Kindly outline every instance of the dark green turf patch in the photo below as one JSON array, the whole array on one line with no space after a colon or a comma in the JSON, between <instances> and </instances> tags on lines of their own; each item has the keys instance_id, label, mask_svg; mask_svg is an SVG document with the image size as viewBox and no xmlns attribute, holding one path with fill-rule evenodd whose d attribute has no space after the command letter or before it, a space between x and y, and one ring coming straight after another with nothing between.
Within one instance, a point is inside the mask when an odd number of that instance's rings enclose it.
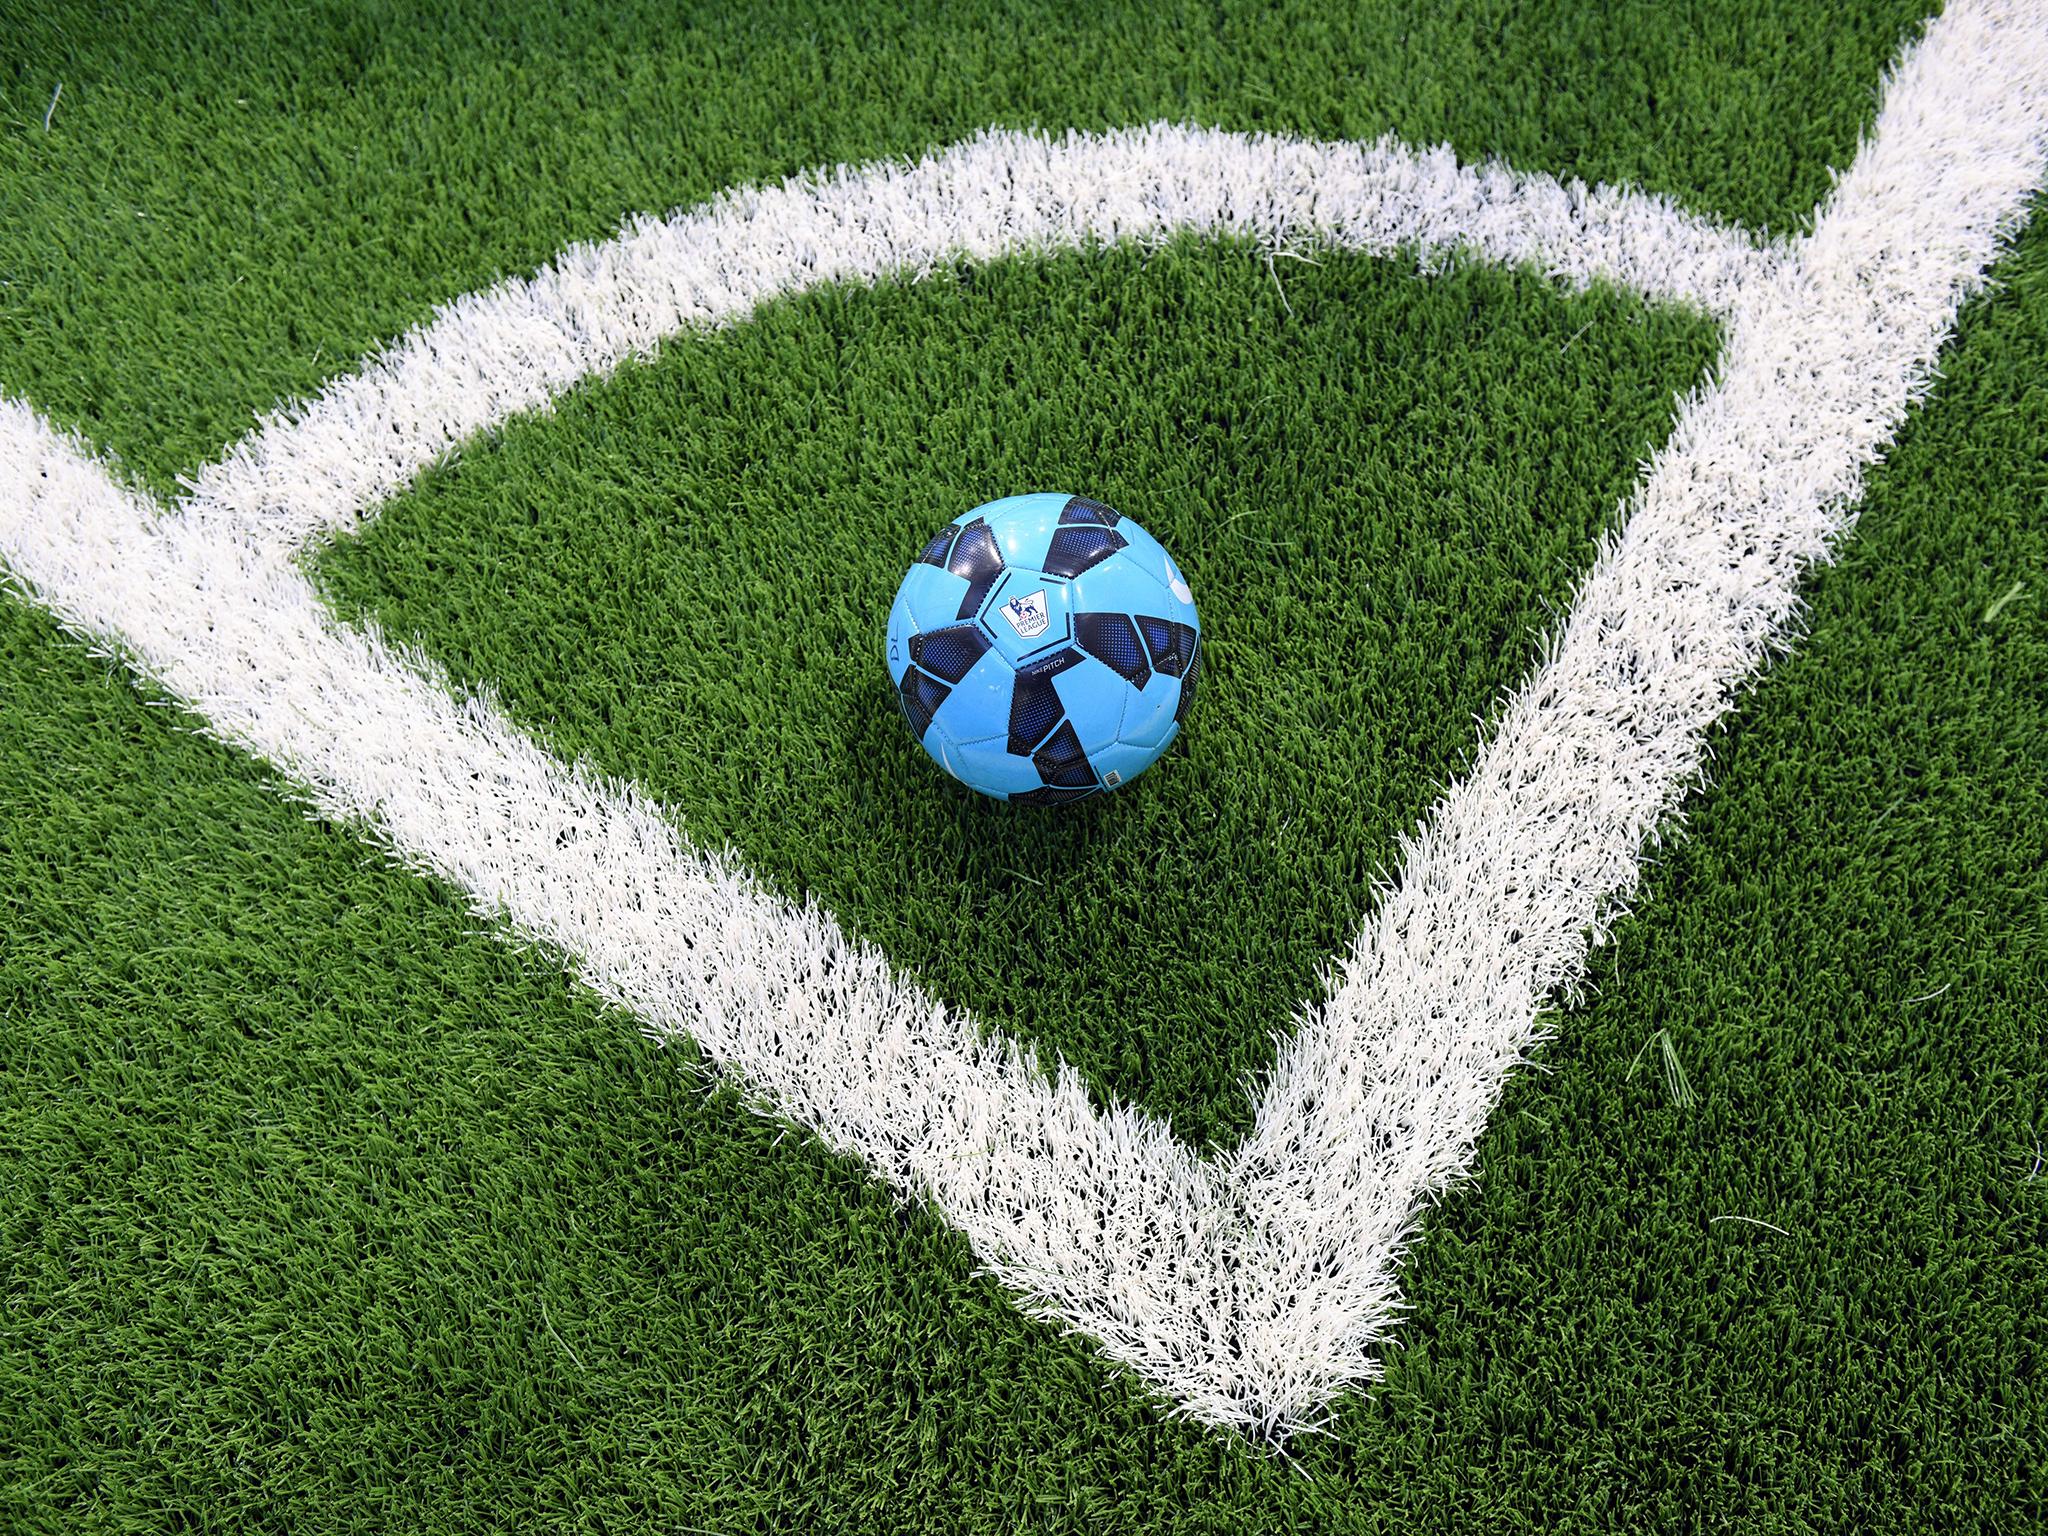
<instances>
[{"instance_id":1,"label":"dark green turf patch","mask_svg":"<svg viewBox=\"0 0 2048 1536\"><path fill-rule=\"evenodd\" d=\"M628 212L665 209L814 164L920 152L988 126L1104 127L1163 118L1369 140L1387 132L1533 168L1638 183L1747 222L1784 230L1803 219L1871 117L1879 72L1928 8L1925 0L1834 6L1815 0L1709 0L1679 9L1650 0L1594 6L1563 0L1332 7L1315 0L1141 5L805 3L759 6L444 4L37 4L0 0L0 381L117 451L160 489L239 435L280 398L308 393L441 301L549 259L571 239L605 237Z\"/></svg>"},{"instance_id":2,"label":"dark green turf patch","mask_svg":"<svg viewBox=\"0 0 2048 1536\"><path fill-rule=\"evenodd\" d=\"M745 327L685 342L464 454L321 563L330 590L498 694L558 749L645 784L706 845L732 844L786 895L810 894L946 999L1060 1050L1103 1086L1165 1114L1198 1140L1242 1131L1250 1108L1238 1089L1362 923L1372 876L1473 744L1476 719L1522 670L1711 344L1708 324L1610 295L1567 298L1531 277L1477 269L1424 281L1403 264L1332 255L1276 276L1252 249L1185 242L1163 252L1078 254L782 303ZM1159 534L1187 570L1204 617L1208 668L1182 747L1127 792L1055 813L988 802L944 778L904 728L880 653L894 585L933 529L980 499L1043 487L1104 497Z\"/></svg>"}]
</instances>

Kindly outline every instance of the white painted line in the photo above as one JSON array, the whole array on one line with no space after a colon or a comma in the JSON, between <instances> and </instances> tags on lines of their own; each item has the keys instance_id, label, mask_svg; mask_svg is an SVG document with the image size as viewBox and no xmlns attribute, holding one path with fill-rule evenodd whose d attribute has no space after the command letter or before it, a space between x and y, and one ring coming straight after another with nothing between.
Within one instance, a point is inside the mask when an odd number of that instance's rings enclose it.
<instances>
[{"instance_id":1,"label":"white painted line","mask_svg":"<svg viewBox=\"0 0 2048 1536\"><path fill-rule=\"evenodd\" d=\"M1277 1437L1312 1426L1333 1395L1378 1374L1374 1348L1396 1321L1398 1259L1430 1198L1463 1169L1508 1070L1539 1035L1539 1009L1582 976L1587 947L1635 885L1641 848L1701 770L1706 733L1786 630L1800 573L1846 529L1861 479L1927 382L1957 309L2021 218L2048 151L2048 14L2026 4L1957 0L1899 64L1873 136L1805 239L1777 258L1663 210L1678 250L1658 269L1638 200L1591 192L1569 206L1619 210L1637 288L1706 301L1729 320L1718 377L1689 400L1540 670L1506 706L1493 739L1405 848L1402 872L1264 1086L1253 1134L1232 1154L1206 1159L1127 1106L1095 1107L1080 1081L935 1002L816 910L782 907L732 866L693 850L643 796L553 761L487 703L456 698L428 663L332 623L290 556L299 540L346 529L449 445L691 321L742 313L756 299L705 298L677 220L454 307L385 361L201 474L183 513L162 516L21 403L0 400L0 557L72 631L111 642L227 739L280 766L315 800L471 894L478 910L563 951L580 977L661 1035L686 1035L763 1102L937 1207L1028 1309L1084 1332L1193 1418ZM914 251L991 253L1024 226L1044 245L1194 226L1308 240L1335 206L1304 194L1295 146L1152 130L1114 137L1111 161L1000 135L974 141L933 185L898 170L842 174L813 188L830 217L803 218L804 183L713 205L740 219L772 197L791 260L822 276L902 269ZM1367 249L1465 244L1488 256L1542 260L1571 281L1614 271L1612 220L1581 220L1594 258L1548 246L1562 228L1481 202L1417 205L1379 197ZM684 263L670 307L613 311L647 299L663 260ZM1193 160L1263 144L1218 187ZM1458 171L1429 185L1534 187L1536 180ZM902 188L903 207L854 196L863 175ZM1005 151L1025 157L1016 193L998 174ZM1726 256L1725 289L1701 275L1713 251Z\"/></svg>"},{"instance_id":2,"label":"white painted line","mask_svg":"<svg viewBox=\"0 0 2048 1536\"><path fill-rule=\"evenodd\" d=\"M827 282L925 274L962 257L980 260L1104 241L1158 242L1187 231L1252 238L1272 248L1315 243L1375 254L1412 253L1431 266L1463 251L1494 262L1530 264L1575 287L1599 280L1725 316L1740 290L1772 265L1776 252L1657 197L1460 164L1447 149L1418 152L1396 143L1323 143L1158 124L1101 135L1044 136L994 130L919 161L800 176L773 188L739 190L663 221L639 220L605 245L571 247L540 273L455 300L360 373L336 383L305 407L283 409L190 482L186 515L289 546L352 527L454 446L683 331L740 320L764 302Z\"/></svg>"},{"instance_id":3,"label":"white painted line","mask_svg":"<svg viewBox=\"0 0 2048 1536\"><path fill-rule=\"evenodd\" d=\"M1637 888L1642 848L1703 775L1709 732L1772 650L1788 645L1802 571L1826 557L1850 526L1863 478L1928 385L1959 308L2022 219L2048 153L2048 8L2028 3L1953 3L1894 69L1873 134L1786 263L1740 294L1713 380L1693 394L1574 601L1544 664L1499 713L1491 742L1403 848L1401 875L1340 967L1329 998L1282 1047L1253 1131L1228 1162L1250 1220L1234 1262L1266 1283L1264 1325L1342 1382L1371 1374L1368 1345L1396 1321L1396 1259L1423 1206L1466 1167L1509 1069L1542 1037L1541 1009L1583 977L1587 955Z\"/></svg>"}]
</instances>

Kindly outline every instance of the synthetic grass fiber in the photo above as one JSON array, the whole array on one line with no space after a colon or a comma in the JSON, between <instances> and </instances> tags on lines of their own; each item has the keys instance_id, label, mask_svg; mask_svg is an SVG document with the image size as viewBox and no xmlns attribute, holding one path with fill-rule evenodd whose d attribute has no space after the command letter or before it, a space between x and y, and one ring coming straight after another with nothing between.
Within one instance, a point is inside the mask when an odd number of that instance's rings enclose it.
<instances>
[{"instance_id":1,"label":"synthetic grass fiber","mask_svg":"<svg viewBox=\"0 0 2048 1536\"><path fill-rule=\"evenodd\" d=\"M1478 267L1426 282L1393 263L1330 255L1278 277L1253 250L1182 242L1161 253L1082 254L780 304L745 328L671 350L467 455L323 560L332 591L447 662L462 682L489 685L560 752L646 784L702 843L728 843L791 895L810 894L949 998L1055 1048L1108 1088L1169 1116L1194 1140L1233 1138L1247 1127L1243 1081L1361 920L1371 877L1473 743L1475 716L1529 664L1546 608L1562 604L1670 409L1710 355L1711 327L1606 296L1569 301L1536 280ZM1157 793L1034 817L935 780L883 679L873 618L932 529L999 486L1084 484L1092 495L1146 509L1189 575L1215 634L1203 687L1223 701Z\"/></svg>"},{"instance_id":2,"label":"synthetic grass fiber","mask_svg":"<svg viewBox=\"0 0 2048 1536\"><path fill-rule=\"evenodd\" d=\"M1013 1307L944 1227L695 1078L429 883L391 869L12 599L0 613L0 1518L21 1529L1362 1530L2024 1530L2043 1521L2041 1014L2048 1005L2048 532L2044 532L2048 240L2037 229L2001 266L1872 489L1843 562L1815 578L1809 634L1736 718L1703 796L1574 1011L1493 1117L1477 1178L1433 1214L1403 1276L1413 1313L1382 1384L1284 1462L1185 1424ZM1198 1138L1243 1128L1235 1086L1364 911L1367 877L1472 746L1475 719L1516 676L1716 338L1692 318L1479 267L1421 281L1401 262L1266 263L1238 245L1188 241L810 295L583 390L442 468L318 569L335 602L412 636L560 749L638 778L788 891L811 891L944 994L1037 1037ZM161 489L280 395L310 389L439 300L648 209L816 161L918 149L994 121L1092 125L1162 116L1426 142L1653 188L1758 224L1795 222L1846 158L1910 12L1841 20L1821 6L1609 11L1472 7L1332 18L1229 11L808 13L710 18L256 11L150 19L82 8L0 18L0 384L85 429ZM1136 512L1181 554L1218 644L1185 748L1114 803L1030 821L946 786L894 719L876 653L888 588L923 534L975 498L1040 484L1089 491Z\"/></svg>"}]
</instances>

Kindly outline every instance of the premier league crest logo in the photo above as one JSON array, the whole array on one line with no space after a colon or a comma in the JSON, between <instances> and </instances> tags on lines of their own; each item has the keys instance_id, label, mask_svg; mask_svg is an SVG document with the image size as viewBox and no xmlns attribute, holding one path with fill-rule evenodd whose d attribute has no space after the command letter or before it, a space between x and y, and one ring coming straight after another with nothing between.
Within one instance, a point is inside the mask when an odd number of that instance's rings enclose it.
<instances>
[{"instance_id":1,"label":"premier league crest logo","mask_svg":"<svg viewBox=\"0 0 2048 1536\"><path fill-rule=\"evenodd\" d=\"M1048 627L1049 619L1045 591L1041 589L1030 594L1014 598L1002 604L1001 612L1021 639L1031 639L1043 634Z\"/></svg>"}]
</instances>

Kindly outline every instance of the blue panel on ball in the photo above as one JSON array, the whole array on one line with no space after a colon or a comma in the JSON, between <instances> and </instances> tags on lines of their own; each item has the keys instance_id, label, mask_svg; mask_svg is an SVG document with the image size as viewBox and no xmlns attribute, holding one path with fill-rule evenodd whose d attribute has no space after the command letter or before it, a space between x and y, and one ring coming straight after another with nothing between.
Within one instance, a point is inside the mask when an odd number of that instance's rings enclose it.
<instances>
[{"instance_id":1,"label":"blue panel on ball","mask_svg":"<svg viewBox=\"0 0 2048 1536\"><path fill-rule=\"evenodd\" d=\"M1118 738L1124 745L1156 753L1162 750L1171 738L1182 693L1182 684L1178 681L1155 674L1150 685L1135 694L1128 703Z\"/></svg>"},{"instance_id":2,"label":"blue panel on ball","mask_svg":"<svg viewBox=\"0 0 2048 1536\"><path fill-rule=\"evenodd\" d=\"M957 622L957 611L969 585L967 581L949 572L920 562L911 567L902 584L898 601L907 621L908 628L914 630L932 630Z\"/></svg>"},{"instance_id":3,"label":"blue panel on ball","mask_svg":"<svg viewBox=\"0 0 2048 1536\"><path fill-rule=\"evenodd\" d=\"M969 669L937 714L937 723L950 741L959 745L993 738L999 747L1007 743L1008 718L1015 687L1015 673L1007 660L991 648Z\"/></svg>"},{"instance_id":4,"label":"blue panel on ball","mask_svg":"<svg viewBox=\"0 0 2048 1536\"><path fill-rule=\"evenodd\" d=\"M915 628L910 617L907 580L899 589L891 607L884 641L885 663L888 675L893 682L900 678L903 668L909 663L908 641Z\"/></svg>"},{"instance_id":5,"label":"blue panel on ball","mask_svg":"<svg viewBox=\"0 0 2048 1536\"><path fill-rule=\"evenodd\" d=\"M976 515L988 521L1007 564L1039 570L1054 532L1059 528L1061 511L1071 498L1063 493L1033 493L999 499L974 510Z\"/></svg>"},{"instance_id":6,"label":"blue panel on ball","mask_svg":"<svg viewBox=\"0 0 2048 1536\"><path fill-rule=\"evenodd\" d=\"M936 727L927 738L928 749L947 771L973 789L1000 799L1043 786L1044 780L1030 757L1021 757L1008 753L1004 739L966 743L955 743L946 738L942 730Z\"/></svg>"},{"instance_id":7,"label":"blue panel on ball","mask_svg":"<svg viewBox=\"0 0 2048 1536\"><path fill-rule=\"evenodd\" d=\"M1129 684L1103 663L1091 658L1059 679L1059 689L1067 707L1067 718L1073 723L1085 751L1093 753L1118 739L1126 707L1134 693Z\"/></svg>"},{"instance_id":8,"label":"blue panel on ball","mask_svg":"<svg viewBox=\"0 0 2048 1536\"><path fill-rule=\"evenodd\" d=\"M1120 556L1086 572L1068 585L1069 601L1075 612L1128 613L1158 613L1172 601L1161 582L1137 563Z\"/></svg>"},{"instance_id":9,"label":"blue panel on ball","mask_svg":"<svg viewBox=\"0 0 2048 1536\"><path fill-rule=\"evenodd\" d=\"M1117 530L1126 540L1131 562L1164 585L1172 574L1177 574L1170 557L1162 544L1146 529L1131 519L1126 519L1117 525Z\"/></svg>"}]
</instances>

